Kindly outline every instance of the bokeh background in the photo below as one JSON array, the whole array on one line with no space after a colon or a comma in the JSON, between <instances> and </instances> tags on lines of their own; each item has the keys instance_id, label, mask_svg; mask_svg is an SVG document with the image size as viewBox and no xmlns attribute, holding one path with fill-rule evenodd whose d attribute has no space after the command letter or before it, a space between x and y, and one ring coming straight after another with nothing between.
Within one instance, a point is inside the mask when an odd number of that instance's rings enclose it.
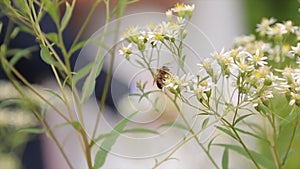
<instances>
[{"instance_id":1,"label":"bokeh background","mask_svg":"<svg viewBox=\"0 0 300 169\"><path fill-rule=\"evenodd\" d=\"M235 37L245 34L255 34L256 23L259 23L262 17L275 17L278 21L291 20L296 24L300 23L298 8L300 3L296 0L202 0L196 1L182 1L186 3L195 3L196 7L193 18L191 22L201 29L207 35L214 45L215 49L230 48ZM16 119L5 115L11 115L15 117L15 112L24 112L24 108L16 106L11 108L9 111L0 109L0 169L9 167L13 169L16 168L39 169L46 168L64 168L65 164L56 157L54 145L46 141L44 135L25 135L17 132L16 123L7 123ZM49 68L39 57L39 50L35 49L33 53L26 58L20 60L16 66L19 71L32 83L38 85L51 87L52 76ZM92 0L79 0L70 23L64 34L67 47L71 43L91 8ZM178 2L174 0L142 0L127 7L125 15L143 12L164 12ZM100 6L83 38L84 39L90 36L104 24L105 11L103 6ZM12 48L25 48L36 45L36 38L24 33L19 33L12 41ZM0 100L13 93L13 89L7 86L6 77L1 69L0 76L1 80L0 87ZM42 22L42 27L48 32L55 30L54 24L50 21L49 16L45 16ZM3 27L0 36L0 44L3 44L5 31L7 27L8 19L0 11L1 20ZM107 105L113 108L114 106L111 95L109 95ZM300 146L300 139L298 134L296 143L295 147ZM74 54L72 63L75 63L78 52ZM99 79L104 79L106 75L104 71ZM295 164L291 163L291 166L297 166L297 157L295 157ZM134 165L134 161L130 161L128 165ZM206 54L214 51L202 51ZM258 145L263 151L264 145ZM113 162L114 158L111 158L109 162ZM100 81L98 85L103 85ZM113 164L119 167L118 164ZM113 167L113 165L107 167ZM187 168L192 166L186 166Z\"/></svg>"}]
</instances>

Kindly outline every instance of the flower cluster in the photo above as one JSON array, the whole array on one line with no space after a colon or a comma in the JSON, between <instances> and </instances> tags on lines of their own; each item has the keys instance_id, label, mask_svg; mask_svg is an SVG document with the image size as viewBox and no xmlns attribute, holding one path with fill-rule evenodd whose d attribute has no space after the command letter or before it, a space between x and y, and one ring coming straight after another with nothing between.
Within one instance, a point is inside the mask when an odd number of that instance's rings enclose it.
<instances>
[{"instance_id":1,"label":"flower cluster","mask_svg":"<svg viewBox=\"0 0 300 169\"><path fill-rule=\"evenodd\" d=\"M220 79L227 78L234 89L229 98L233 98L238 92L239 102L245 105L252 104L255 109L260 112L266 113L265 107L269 106L270 99L274 98L276 95L283 94L285 95L290 105L295 105L300 106L300 34L300 28L296 26L290 21L279 23L273 18L268 19L263 18L260 24L258 24L256 29L258 36L253 35L243 36L236 38L232 49L227 50L223 49L219 52L215 52L211 54L212 57L206 59L199 63L200 71L205 71L207 76L199 75L193 76L186 74L180 78L173 74L171 78L166 80L163 88L167 89L177 96L181 96L185 92L193 94L201 104L208 108L210 105L210 98L213 92L216 92L212 86L217 86L224 81ZM129 55L134 53L131 48L137 49L138 51L143 52L149 47L153 48L159 45L164 45L170 50L177 48L176 42L183 40L186 35L185 25L186 23L185 18L190 18L194 9L194 5L176 4L176 6L166 12L168 20L157 25L152 24L146 29L142 29L138 27L131 27L125 32L123 37L130 45L124 46L120 49L120 54L129 60ZM172 17L173 14L178 14L175 22ZM233 101L231 100L222 100L225 104ZM291 67L285 68L286 64ZM170 53L177 53L172 51Z\"/></svg>"},{"instance_id":2,"label":"flower cluster","mask_svg":"<svg viewBox=\"0 0 300 169\"><path fill-rule=\"evenodd\" d=\"M148 43L153 48L161 44L168 46L170 46L178 41L183 39L186 37L187 33L185 26L187 22L185 18L191 19L194 8L194 5L190 5L179 3L174 6L175 7L166 12L167 17L169 21L164 21L156 25L152 23L147 26L147 28L143 28L136 26L129 27L123 34L123 39L127 41L129 44L128 46L124 46L119 50L119 54L124 56L127 59L129 59L132 52L131 47L135 48L139 51L144 52L147 47ZM173 14L177 14L177 18L173 19Z\"/></svg>"},{"instance_id":3,"label":"flower cluster","mask_svg":"<svg viewBox=\"0 0 300 169\"><path fill-rule=\"evenodd\" d=\"M300 69L295 69L288 67L287 66L284 70L280 70L280 73L281 71L283 77L279 87L278 89L282 91L286 96L289 101L289 104L292 105L296 104L294 105L300 106Z\"/></svg>"},{"instance_id":4,"label":"flower cluster","mask_svg":"<svg viewBox=\"0 0 300 169\"><path fill-rule=\"evenodd\" d=\"M212 59L203 61L200 65L212 79L215 84L221 77L230 78L233 82L234 86L243 98L243 102L248 103L250 102L258 111L262 111L262 106L269 106L269 99L273 98L275 94L284 93L290 105L295 105L300 106L300 71L299 67L300 45L300 32L299 26L294 26L292 22L288 21L278 24L274 18L268 19L264 18L261 23L257 25L258 38L254 35L244 36L235 39L234 48L226 51L223 49L219 52L212 53ZM219 66L218 70L212 68L214 62ZM289 65L290 67L285 68L285 65Z\"/></svg>"},{"instance_id":5,"label":"flower cluster","mask_svg":"<svg viewBox=\"0 0 300 169\"><path fill-rule=\"evenodd\" d=\"M164 87L166 88L176 95L182 96L182 93L189 93L193 95L189 97L195 96L199 102L203 105L207 107L209 106L209 102L212 90L212 81L210 77L209 76L203 77L199 76L201 75L199 74L195 76L190 73L186 73L188 74L185 74L179 78L173 74L173 78L167 83L169 84Z\"/></svg>"}]
</instances>

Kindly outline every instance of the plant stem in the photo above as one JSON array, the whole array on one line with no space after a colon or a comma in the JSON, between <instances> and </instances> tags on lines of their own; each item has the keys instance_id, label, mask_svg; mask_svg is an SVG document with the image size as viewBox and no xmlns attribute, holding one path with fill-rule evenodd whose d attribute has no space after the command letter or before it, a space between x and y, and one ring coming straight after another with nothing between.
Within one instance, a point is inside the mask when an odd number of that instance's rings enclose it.
<instances>
[{"instance_id":1,"label":"plant stem","mask_svg":"<svg viewBox=\"0 0 300 169\"><path fill-rule=\"evenodd\" d=\"M219 169L218 165L217 164L213 158L203 145L200 141L199 139L192 128L189 124L187 120L183 114L179 106L176 102L176 100L173 100L174 105L175 105L177 110L180 114L185 124L189 130L189 131L193 136L197 143L205 153L215 167L215 168ZM171 96L167 95L169 98L170 99L172 100Z\"/></svg>"},{"instance_id":2,"label":"plant stem","mask_svg":"<svg viewBox=\"0 0 300 169\"><path fill-rule=\"evenodd\" d=\"M99 106L99 110L97 114L95 126L93 130L92 136L90 142L91 145L93 141L97 132L100 121L101 116L104 109L105 103L106 100L109 87L111 78L113 65L114 61L114 56L112 56L110 62L110 64L108 68L107 77L106 77L103 91L101 99ZM108 25L111 19L110 16L109 12L110 8L109 5L109 1L103 1L105 2L106 10L106 20L103 32L103 35L106 35L106 33L108 30ZM105 52L101 51L101 47L99 46L96 57L105 57L101 55ZM104 42L105 38L105 36L102 36L100 42L101 45Z\"/></svg>"},{"instance_id":3,"label":"plant stem","mask_svg":"<svg viewBox=\"0 0 300 169\"><path fill-rule=\"evenodd\" d=\"M234 126L229 123L226 119L222 117L223 118L221 118L224 123L227 124L228 127L231 128L235 135L237 140L243 147L246 152L256 167L256 168L260 169L260 167L257 163L247 147L237 132L234 127Z\"/></svg>"},{"instance_id":4,"label":"plant stem","mask_svg":"<svg viewBox=\"0 0 300 169\"><path fill-rule=\"evenodd\" d=\"M240 96L241 98L240 94L241 94L239 90L238 89L238 94L237 107L235 109L234 115L232 123L233 128L235 126L235 122L237 115L238 111L238 107L240 103Z\"/></svg>"},{"instance_id":5,"label":"plant stem","mask_svg":"<svg viewBox=\"0 0 300 169\"><path fill-rule=\"evenodd\" d=\"M282 167L284 166L290 150L295 137L297 128L298 126L299 119L298 115L299 116L297 112L296 123L293 129L292 136L289 143L288 147L283 158L282 163L281 162Z\"/></svg>"},{"instance_id":6,"label":"plant stem","mask_svg":"<svg viewBox=\"0 0 300 169\"><path fill-rule=\"evenodd\" d=\"M73 42L70 49L74 48L73 47L76 45L76 44L82 35L90 21L92 17L98 6L102 1L103 0L96 0L92 6L92 7L89 13L88 14L88 15L81 27L74 40L73 41ZM69 58L72 53L70 53L71 50L68 52Z\"/></svg>"},{"instance_id":7,"label":"plant stem","mask_svg":"<svg viewBox=\"0 0 300 169\"><path fill-rule=\"evenodd\" d=\"M198 131L194 134L187 138L174 148L164 159L159 162L158 162L151 168L154 169L160 166L160 165L168 160L170 160L170 157L176 152L183 146L188 142L196 137L197 137L197 135L201 133L204 130L202 129ZM207 126L207 127L212 126L216 123L212 123Z\"/></svg>"},{"instance_id":8,"label":"plant stem","mask_svg":"<svg viewBox=\"0 0 300 169\"><path fill-rule=\"evenodd\" d=\"M268 118L271 124L273 131L273 144L271 144L271 149L272 155L274 159L275 164L277 169L281 169L281 167L278 153L277 152L277 137L278 139L277 135L276 124L276 120L274 114L275 113L271 113L271 120L269 116Z\"/></svg>"}]
</instances>

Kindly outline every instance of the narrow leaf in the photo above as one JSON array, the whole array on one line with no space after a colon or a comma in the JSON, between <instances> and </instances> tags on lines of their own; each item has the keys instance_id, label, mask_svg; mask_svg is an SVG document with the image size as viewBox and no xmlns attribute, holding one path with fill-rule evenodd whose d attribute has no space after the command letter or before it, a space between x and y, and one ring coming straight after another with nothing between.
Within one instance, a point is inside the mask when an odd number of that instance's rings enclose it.
<instances>
[{"instance_id":1,"label":"narrow leaf","mask_svg":"<svg viewBox=\"0 0 300 169\"><path fill-rule=\"evenodd\" d=\"M73 9L73 6L71 7L69 3L67 1L66 4L66 8L63 18L62 18L60 30L63 31L66 27L71 17ZM72 6L73 4L74 4L73 2Z\"/></svg>"},{"instance_id":2,"label":"narrow leaf","mask_svg":"<svg viewBox=\"0 0 300 169\"><path fill-rule=\"evenodd\" d=\"M239 117L235 122L236 125L239 121L240 121L248 117L249 116L254 115L251 113L249 114L247 114Z\"/></svg>"},{"instance_id":3,"label":"narrow leaf","mask_svg":"<svg viewBox=\"0 0 300 169\"><path fill-rule=\"evenodd\" d=\"M10 61L9 61L12 66L16 64L20 59L24 58L29 59L31 53L30 49L29 51L27 47L26 49L19 49L18 52L17 51L13 57L12 57Z\"/></svg>"},{"instance_id":4,"label":"narrow leaf","mask_svg":"<svg viewBox=\"0 0 300 169\"><path fill-rule=\"evenodd\" d=\"M130 128L132 129L127 129L122 132L123 133L144 133L155 134L159 134L159 132L157 132L157 131L145 128Z\"/></svg>"},{"instance_id":5,"label":"narrow leaf","mask_svg":"<svg viewBox=\"0 0 300 169\"><path fill-rule=\"evenodd\" d=\"M238 128L236 128L236 131L240 132L247 135L254 137L260 140L265 142L270 145L270 142L266 139L262 137L260 137L260 136L255 134L251 132L246 131Z\"/></svg>"},{"instance_id":6,"label":"narrow leaf","mask_svg":"<svg viewBox=\"0 0 300 169\"><path fill-rule=\"evenodd\" d=\"M4 23L0 22L0 34L1 34L3 26L3 24Z\"/></svg>"},{"instance_id":7,"label":"narrow leaf","mask_svg":"<svg viewBox=\"0 0 300 169\"><path fill-rule=\"evenodd\" d=\"M228 148L225 148L224 151L222 159L222 168L224 169L228 169L228 160L229 156L228 152Z\"/></svg>"},{"instance_id":8,"label":"narrow leaf","mask_svg":"<svg viewBox=\"0 0 300 169\"><path fill-rule=\"evenodd\" d=\"M74 85L81 79L87 75L91 70L94 64L94 62L92 62L88 64L78 71L73 77L73 81Z\"/></svg>"},{"instance_id":9,"label":"narrow leaf","mask_svg":"<svg viewBox=\"0 0 300 169\"><path fill-rule=\"evenodd\" d=\"M40 46L41 48L40 53L42 60L46 63L50 65L54 63L54 61L47 47L46 47L42 45Z\"/></svg>"},{"instance_id":10,"label":"narrow leaf","mask_svg":"<svg viewBox=\"0 0 300 169\"><path fill-rule=\"evenodd\" d=\"M117 6L118 15L116 16L119 18L123 16L125 8L126 8L127 4L127 0L119 0Z\"/></svg>"},{"instance_id":11,"label":"narrow leaf","mask_svg":"<svg viewBox=\"0 0 300 169\"><path fill-rule=\"evenodd\" d=\"M79 131L81 127L80 123L77 121L70 121L72 122L67 122L55 125L53 128L56 129L71 125L76 131Z\"/></svg>"},{"instance_id":12,"label":"narrow leaf","mask_svg":"<svg viewBox=\"0 0 300 169\"><path fill-rule=\"evenodd\" d=\"M82 90L82 95L81 102L84 103L92 94L94 90L96 83L96 79L100 73L102 69L104 62L104 56L100 54L100 55L97 56L95 63L94 63L90 72L84 83Z\"/></svg>"},{"instance_id":13,"label":"narrow leaf","mask_svg":"<svg viewBox=\"0 0 300 169\"><path fill-rule=\"evenodd\" d=\"M207 125L209 121L209 118L207 118L203 121L202 125L202 129L206 128Z\"/></svg>"},{"instance_id":14,"label":"narrow leaf","mask_svg":"<svg viewBox=\"0 0 300 169\"><path fill-rule=\"evenodd\" d=\"M50 65L53 65L60 70L63 70L62 66L51 56L50 52L46 46L41 45L40 48L41 46L40 55L41 57L44 62Z\"/></svg>"},{"instance_id":15,"label":"narrow leaf","mask_svg":"<svg viewBox=\"0 0 300 169\"><path fill-rule=\"evenodd\" d=\"M216 138L217 138L217 135L213 137L208 144L207 149L209 153L211 146Z\"/></svg>"},{"instance_id":16,"label":"narrow leaf","mask_svg":"<svg viewBox=\"0 0 300 169\"><path fill-rule=\"evenodd\" d=\"M76 43L77 44L73 47L72 48L71 50L70 48L70 53L72 54L76 51L80 49L84 46L85 46L85 45L87 42L87 40L83 40L83 41Z\"/></svg>"},{"instance_id":17,"label":"narrow leaf","mask_svg":"<svg viewBox=\"0 0 300 169\"><path fill-rule=\"evenodd\" d=\"M18 0L20 1L13 1L15 6L19 9L19 11L23 13L24 15L28 15L30 13L30 9L28 5L27 1L22 1Z\"/></svg>"},{"instance_id":18,"label":"narrow leaf","mask_svg":"<svg viewBox=\"0 0 300 169\"><path fill-rule=\"evenodd\" d=\"M118 123L110 133L113 136L107 137L106 137L99 149L94 160L94 169L98 169L104 165L102 164L104 164L108 154L110 151L112 147L115 143L120 134L124 129L127 123L137 112L134 112L126 118L125 118Z\"/></svg>"},{"instance_id":19,"label":"narrow leaf","mask_svg":"<svg viewBox=\"0 0 300 169\"><path fill-rule=\"evenodd\" d=\"M63 102L61 103L65 103L64 99L56 92L54 90L47 88L44 89L45 91L50 93L56 97L60 100Z\"/></svg>"},{"instance_id":20,"label":"narrow leaf","mask_svg":"<svg viewBox=\"0 0 300 169\"><path fill-rule=\"evenodd\" d=\"M161 125L160 127L174 127L180 129L188 130L183 124L176 122L169 122L171 123L166 123Z\"/></svg>"},{"instance_id":21,"label":"narrow leaf","mask_svg":"<svg viewBox=\"0 0 300 169\"><path fill-rule=\"evenodd\" d=\"M221 130L221 131L230 136L236 140L236 138L234 134L229 130L225 128L223 128L219 126L217 126L217 129Z\"/></svg>"},{"instance_id":22,"label":"narrow leaf","mask_svg":"<svg viewBox=\"0 0 300 169\"><path fill-rule=\"evenodd\" d=\"M15 27L10 35L11 40L12 39L16 39L15 38L18 34L20 31L20 27Z\"/></svg>"},{"instance_id":23,"label":"narrow leaf","mask_svg":"<svg viewBox=\"0 0 300 169\"><path fill-rule=\"evenodd\" d=\"M45 129L41 128L25 128L18 130L18 132L32 134L41 134L45 133Z\"/></svg>"},{"instance_id":24,"label":"narrow leaf","mask_svg":"<svg viewBox=\"0 0 300 169\"><path fill-rule=\"evenodd\" d=\"M259 165L263 166L263 168L276 168L273 161L267 158L262 154L256 152L252 150L249 150L250 154L252 155L254 159ZM224 147L234 151L240 154L249 159L251 158L249 156L243 148L237 145L225 144L215 144L213 145Z\"/></svg>"},{"instance_id":25,"label":"narrow leaf","mask_svg":"<svg viewBox=\"0 0 300 169\"><path fill-rule=\"evenodd\" d=\"M47 36L54 44L58 44L58 37L57 33L51 32L53 33L48 33Z\"/></svg>"},{"instance_id":26,"label":"narrow leaf","mask_svg":"<svg viewBox=\"0 0 300 169\"><path fill-rule=\"evenodd\" d=\"M59 7L58 9L53 2L48 0L43 0L41 1L45 4L45 8L46 10L49 14L56 25L57 27L59 24L59 18L58 11Z\"/></svg>"}]
</instances>

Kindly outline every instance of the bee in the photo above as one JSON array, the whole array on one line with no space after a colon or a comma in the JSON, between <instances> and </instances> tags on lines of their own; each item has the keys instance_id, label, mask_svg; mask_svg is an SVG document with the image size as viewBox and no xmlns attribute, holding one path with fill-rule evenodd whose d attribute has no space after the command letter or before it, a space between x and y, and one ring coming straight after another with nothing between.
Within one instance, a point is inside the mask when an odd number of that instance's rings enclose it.
<instances>
[{"instance_id":1,"label":"bee","mask_svg":"<svg viewBox=\"0 0 300 169\"><path fill-rule=\"evenodd\" d=\"M162 68L158 69L157 72L156 76L155 76L153 84L154 83L156 82L157 87L160 89L161 89L169 83L169 82L173 77L172 73L169 72L169 68L165 66L162 66Z\"/></svg>"}]
</instances>

